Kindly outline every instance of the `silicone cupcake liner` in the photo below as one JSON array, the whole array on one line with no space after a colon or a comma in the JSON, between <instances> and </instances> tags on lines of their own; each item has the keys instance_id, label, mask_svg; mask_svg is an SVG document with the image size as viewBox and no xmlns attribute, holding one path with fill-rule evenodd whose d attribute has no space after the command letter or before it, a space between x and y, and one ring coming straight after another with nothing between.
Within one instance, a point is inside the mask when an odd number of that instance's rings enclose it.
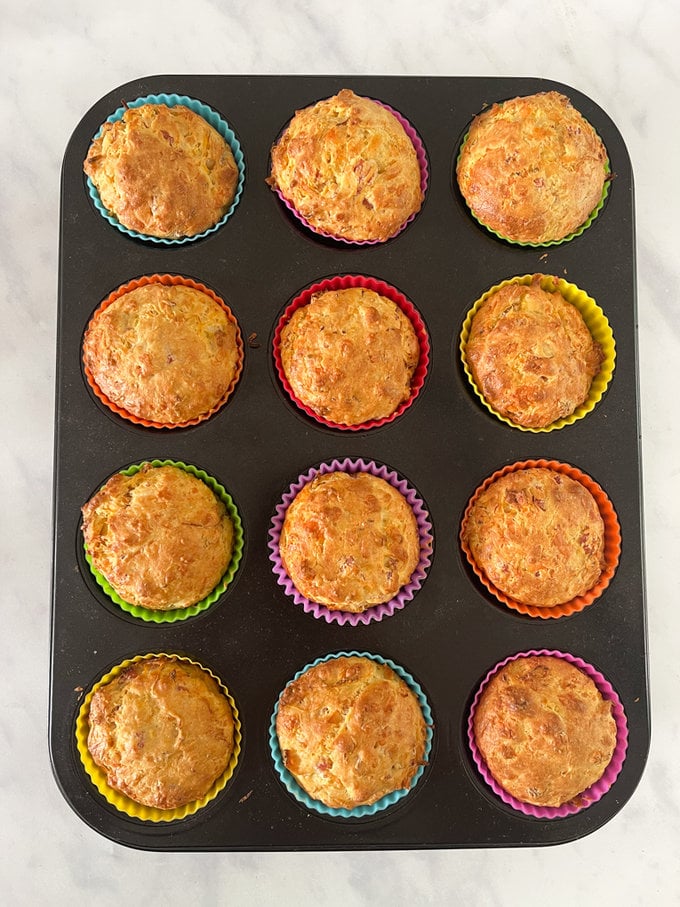
<instances>
[{"instance_id":1,"label":"silicone cupcake liner","mask_svg":"<svg viewBox=\"0 0 680 907\"><path fill-rule=\"evenodd\" d=\"M430 355L430 347L429 340L423 320L414 305L398 290L385 282L370 277L358 275L344 275L319 281L299 293L287 307L276 325L273 343L273 352L276 371L283 387L289 397L304 413L317 422L331 428L342 430L355 431L367 430L392 422L408 409L419 395L424 383L428 368ZM409 398L401 403L393 413L385 417L353 425L340 424L325 418L317 413L298 398L291 387L283 369L280 350L281 332L296 310L309 304L314 295L322 292L358 287L370 289L394 302L409 319L416 333L420 349L419 360L411 380L411 393Z\"/></svg>"},{"instance_id":2,"label":"silicone cupcake liner","mask_svg":"<svg viewBox=\"0 0 680 907\"><path fill-rule=\"evenodd\" d=\"M195 99L183 95L171 94L158 94L138 98L119 108L107 118L107 122L121 121L126 109L140 107L146 104L163 104L169 107L183 105L202 117L223 137L230 147L238 169L238 179L234 198L228 210L218 222L206 230L194 235L172 239L148 235L129 229L122 225L116 217L104 207L97 189L90 178L86 177L88 191L96 209L108 222L122 232L134 238L169 246L178 245L204 238L224 225L236 208L241 196L245 180L245 171L244 156L234 132L226 121L215 111L207 105ZM101 127L93 137L98 138L101 133Z\"/></svg>"},{"instance_id":3,"label":"silicone cupcake liner","mask_svg":"<svg viewBox=\"0 0 680 907\"><path fill-rule=\"evenodd\" d=\"M150 609L129 603L122 599L108 581L95 567L85 545L85 558L95 580L109 598L125 612L144 621L160 624L181 621L205 611L220 598L230 585L238 569L243 554L244 538L242 522L237 509L230 495L214 478L195 466L178 461L155 459L138 463L120 471L124 476L134 475L148 462L155 467L170 465L175 466L202 480L215 494L225 506L234 526L234 540L231 560L221 580L208 596L189 607L166 611Z\"/></svg>"},{"instance_id":4,"label":"silicone cupcake liner","mask_svg":"<svg viewBox=\"0 0 680 907\"><path fill-rule=\"evenodd\" d=\"M347 458L324 463L302 475L292 484L276 508L269 533L270 559L277 582L297 605L302 605L304 611L329 623L348 624L353 627L388 617L411 601L426 577L431 561L433 546L432 526L424 503L406 481L385 466L361 459L354 460ZM416 519L420 544L420 556L419 561L408 583L402 587L394 597L387 602L372 606L360 613L329 609L325 606L311 601L299 592L285 570L280 554L279 545L281 532L287 508L302 488L319 475L323 475L341 470L350 474L366 472L385 480L401 493L412 508Z\"/></svg>"},{"instance_id":5,"label":"silicone cupcake liner","mask_svg":"<svg viewBox=\"0 0 680 907\"><path fill-rule=\"evenodd\" d=\"M79 710L76 720L76 747L86 773L96 788L106 801L120 811L131 817L155 823L176 821L194 814L216 798L232 777L238 762L242 741L241 724L237 707L233 698L226 686L212 671L188 657L163 653L152 653L136 656L117 665L103 676L88 692ZM213 784L207 794L202 798L191 802L182 807L173 809L164 809L146 806L135 801L108 785L105 771L98 766L91 757L87 745L89 730L89 713L91 700L97 690L111 681L130 665L140 661L158 657L164 657L193 664L213 677L228 700L232 710L234 721L234 749L226 770Z\"/></svg>"},{"instance_id":6,"label":"silicone cupcake liner","mask_svg":"<svg viewBox=\"0 0 680 907\"><path fill-rule=\"evenodd\" d=\"M616 354L614 337L608 320L603 311L593 299L575 285L555 276L539 274L528 274L507 279L489 289L475 302L465 318L460 335L459 349L465 373L475 394L485 408L502 422L514 428L533 433L548 432L562 428L583 418L592 411L602 398L613 376ZM505 286L516 283L529 286L536 277L541 277L541 288L548 292L557 292L578 309L594 340L601 345L604 356L599 372L593 379L587 398L569 415L541 428L522 426L500 413L490 405L479 388L468 365L467 348L473 318L484 302Z\"/></svg>"},{"instance_id":7,"label":"silicone cupcake liner","mask_svg":"<svg viewBox=\"0 0 680 907\"><path fill-rule=\"evenodd\" d=\"M408 795L417 785L423 774L425 765L419 766L412 780L410 788L396 790L370 805L364 805L351 809L329 807L320 801L310 797L297 782L284 765L276 730L276 723L280 698L279 695L271 718L269 730L269 743L275 771L286 789L296 800L307 808L325 816L347 819L356 819L371 816L392 806ZM320 658L302 668L290 682L297 680L300 676L313 667L336 658L356 656L370 659L380 664L387 665L405 682L416 696L421 707L426 726L426 737L423 761L427 764L431 750L433 735L433 721L430 706L420 685L403 668L387 658L365 652L351 651L343 651Z\"/></svg>"},{"instance_id":8,"label":"silicone cupcake liner","mask_svg":"<svg viewBox=\"0 0 680 907\"><path fill-rule=\"evenodd\" d=\"M601 197L597 204L583 223L572 232L563 238L541 242L531 242L514 240L495 230L485 223L463 199L469 212L475 221L488 232L509 244L522 247L539 248L554 246L569 242L582 235L598 216L604 205L609 192L609 187L612 177L609 159L607 158L604 164L605 179ZM457 186L457 169L469 132L466 132L461 143L454 171L454 178Z\"/></svg>"},{"instance_id":9,"label":"silicone cupcake liner","mask_svg":"<svg viewBox=\"0 0 680 907\"><path fill-rule=\"evenodd\" d=\"M478 689L468 715L467 738L475 764L485 782L504 803L528 816L541 819L563 818L581 811L601 799L613 785L621 770L626 755L628 740L627 719L619 696L606 678L592 666L578 657L556 650L539 649L523 652L507 658L495 666L485 677ZM473 725L475 711L484 689L494 675L509 662L528 656L552 656L562 658L575 666L592 679L603 698L612 703L612 713L617 729L615 748L610 761L602 777L573 800L558 807L538 806L518 800L502 788L491 774L476 744Z\"/></svg>"},{"instance_id":10,"label":"silicone cupcake liner","mask_svg":"<svg viewBox=\"0 0 680 907\"><path fill-rule=\"evenodd\" d=\"M313 226L295 207L292 202L288 200L278 188L273 188L274 192L292 215L309 230L317 235L353 246L379 245L396 237L413 221L419 212L410 215L387 240L351 240ZM402 114L387 104L376 99L371 99L395 116L403 128L414 147L419 165L421 177L421 191L424 199L426 193L429 179L429 171L427 157L423 143L415 129Z\"/></svg>"},{"instance_id":11,"label":"silicone cupcake liner","mask_svg":"<svg viewBox=\"0 0 680 907\"><path fill-rule=\"evenodd\" d=\"M114 413L135 424L147 427L162 429L184 428L196 425L210 418L224 406L231 396L240 378L243 367L244 349L241 331L236 318L223 300L213 291L201 283L179 275L165 274L153 274L132 280L112 291L93 313L89 323L93 322L96 317L122 296L141 287L156 283L168 286L182 285L197 290L205 294L223 309L228 319L236 327L236 342L239 358L233 378L219 401L208 411L192 419L177 423L159 422L138 417L124 409L108 398L98 385L89 368L83 362L83 370L88 384L99 401Z\"/></svg>"},{"instance_id":12,"label":"silicone cupcake liner","mask_svg":"<svg viewBox=\"0 0 680 907\"><path fill-rule=\"evenodd\" d=\"M519 462L509 465L495 472L480 485L469 501L464 514L459 535L461 547L474 573L487 590L504 605L525 615L546 619L567 616L581 611L599 598L609 585L616 571L621 553L621 538L620 525L615 510L604 490L589 476L573 466L553 460L539 459ZM594 497L604 523L604 554L605 566L597 583L587 592L564 603L548 607L539 607L522 603L509 596L495 586L476 562L464 537L467 521L472 507L479 495L494 482L509 473L535 467L553 469L582 484Z\"/></svg>"}]
</instances>

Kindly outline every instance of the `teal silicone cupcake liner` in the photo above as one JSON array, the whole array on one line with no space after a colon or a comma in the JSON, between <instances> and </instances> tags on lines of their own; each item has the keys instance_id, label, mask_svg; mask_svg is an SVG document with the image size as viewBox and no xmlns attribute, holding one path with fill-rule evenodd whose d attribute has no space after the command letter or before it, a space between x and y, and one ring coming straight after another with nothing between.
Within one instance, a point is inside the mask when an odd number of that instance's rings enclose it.
<instances>
[{"instance_id":1,"label":"teal silicone cupcake liner","mask_svg":"<svg viewBox=\"0 0 680 907\"><path fill-rule=\"evenodd\" d=\"M203 599L189 607L166 611L149 609L129 603L120 597L108 581L94 566L86 546L84 546L85 559L95 580L107 596L126 613L147 622L159 624L181 621L205 611L225 592L234 578L242 558L244 543L244 536L241 518L231 497L223 486L203 470L180 461L154 459L134 464L120 471L124 476L134 475L148 462L154 467L170 465L178 467L200 479L212 490L225 506L234 526L234 541L231 561L217 586Z\"/></svg>"},{"instance_id":2,"label":"teal silicone cupcake liner","mask_svg":"<svg viewBox=\"0 0 680 907\"><path fill-rule=\"evenodd\" d=\"M201 233L190 236L172 239L152 236L129 229L122 225L114 215L104 207L97 189L90 178L86 177L89 194L97 211L113 226L122 232L134 238L169 246L182 244L203 238L216 231L225 224L236 208L242 194L245 180L245 169L244 156L235 134L227 122L217 112L202 102L184 95L170 94L160 94L140 97L119 108L107 118L106 122L115 122L121 120L127 108L136 108L148 104L164 104L170 107L181 105L185 106L205 119L228 143L234 156L239 175L233 201L225 215L214 225ZM101 133L101 127L93 137L97 138Z\"/></svg>"},{"instance_id":3,"label":"teal silicone cupcake liner","mask_svg":"<svg viewBox=\"0 0 680 907\"><path fill-rule=\"evenodd\" d=\"M320 801L309 796L285 767L276 730L276 723L280 698L279 695L270 721L269 734L270 749L276 773L287 791L303 806L324 816L347 819L357 819L371 816L394 805L412 792L421 779L425 769L424 765L420 765L413 777L410 787L393 791L371 805L364 805L351 809L329 807ZM432 746L433 734L433 722L431 709L422 689L412 676L401 667L389 659L368 652L350 651L343 651L319 658L296 673L291 682L295 681L308 670L320 664L337 658L355 656L367 658L391 668L408 686L416 696L422 711L426 726L424 762L428 762Z\"/></svg>"}]
</instances>

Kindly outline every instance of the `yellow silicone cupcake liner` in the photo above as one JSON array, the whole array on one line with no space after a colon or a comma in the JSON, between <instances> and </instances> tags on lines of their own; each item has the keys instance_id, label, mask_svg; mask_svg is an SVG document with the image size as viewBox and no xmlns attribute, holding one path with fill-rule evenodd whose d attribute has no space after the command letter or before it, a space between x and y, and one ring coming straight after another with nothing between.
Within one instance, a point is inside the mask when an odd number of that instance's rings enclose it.
<instances>
[{"instance_id":1,"label":"yellow silicone cupcake liner","mask_svg":"<svg viewBox=\"0 0 680 907\"><path fill-rule=\"evenodd\" d=\"M194 814L216 798L232 777L238 762L242 742L241 725L237 708L233 698L226 686L212 671L191 658L172 654L160 653L151 653L124 660L104 675L87 693L76 718L76 746L83 766L92 783L109 804L130 817L156 823L180 820ZM226 770L214 783L206 795L179 808L167 809L146 806L135 801L109 786L105 772L95 763L90 754L87 745L89 730L89 712L91 700L96 690L110 682L128 666L143 660L163 657L185 662L195 665L208 674L216 681L230 704L234 720L234 748Z\"/></svg>"},{"instance_id":2,"label":"yellow silicone cupcake liner","mask_svg":"<svg viewBox=\"0 0 680 907\"><path fill-rule=\"evenodd\" d=\"M475 394L485 408L503 423L523 431L537 433L560 429L582 419L591 412L602 398L613 376L616 356L614 336L608 320L600 306L593 299L577 286L553 275L537 274L528 274L507 279L489 289L476 301L468 312L462 326L459 343L459 349L465 373ZM497 291L510 284L530 285L536 278L540 278L542 289L548 292L559 292L563 298L575 306L580 313L594 340L600 344L603 354L603 360L598 374L593 378L587 398L568 416L559 419L545 427L528 427L520 425L501 414L489 404L474 379L467 360L467 345L474 316L484 302Z\"/></svg>"}]
</instances>

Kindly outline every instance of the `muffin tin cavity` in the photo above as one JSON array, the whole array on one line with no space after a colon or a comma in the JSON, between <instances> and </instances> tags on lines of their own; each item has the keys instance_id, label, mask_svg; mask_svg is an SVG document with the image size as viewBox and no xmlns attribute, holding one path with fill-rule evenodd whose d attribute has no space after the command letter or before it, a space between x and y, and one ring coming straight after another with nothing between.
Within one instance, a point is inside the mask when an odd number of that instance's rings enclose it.
<instances>
[{"instance_id":1,"label":"muffin tin cavity","mask_svg":"<svg viewBox=\"0 0 680 907\"><path fill-rule=\"evenodd\" d=\"M165 851L367 850L545 845L573 841L604 825L624 807L642 776L650 740L639 438L634 222L632 171L623 139L608 115L578 89L536 78L159 75L116 87L85 113L66 147L62 173L55 424L50 749L56 782L81 821L118 843L141 849ZM78 753L82 704L94 684L114 667L149 651L176 654L206 666L227 685L238 708L242 739L236 770L219 794L191 815L168 822L122 812L99 792ZM601 671L618 695L627 721L628 747L611 789L584 809L555 819L526 814L505 803L485 782L471 755L466 728L474 694L490 668L516 653L544 649L572 654ZM420 685L430 710L430 750L420 778L399 801L359 818L321 814L286 789L270 744L271 715L281 691L300 668L339 652L368 653L402 667ZM137 615L113 600L86 563L80 509L109 477L122 470L164 461L192 466L224 488L242 525L239 555L211 601L194 614ZM121 286L165 274L199 283L225 302L237 320L243 346L242 369L226 403L200 423L171 429L132 422L103 404L88 382L82 363L83 333L96 308ZM606 205L582 234L558 245L536 248L508 243L477 224L456 188L455 167L461 141L475 113L499 100L551 90L565 93L601 136L616 178L609 181ZM346 88L400 111L416 128L427 167L425 202L406 228L385 242L357 246L319 235L296 219L268 186L271 147L293 113ZM192 241L157 242L119 230L97 211L81 169L94 134L120 105L194 98L237 130L243 188L228 221ZM493 474L530 462L560 464L591 478L607 500L607 571L586 606L546 621L503 604L475 573L460 545L461 521L474 491ZM519 431L488 410L472 389L461 355L461 332L474 302L498 284L541 274L581 289L594 306L594 323L610 332L609 370L587 412L553 431ZM276 538L288 497L316 471L339 468L385 470L409 495L419 530L421 563L393 601L359 613L329 612L299 598L282 572ZM416 328L421 353L410 397L392 417L348 431L317 420L292 401L277 370L275 352L281 319L319 284L356 280L388 289Z\"/></svg>"}]
</instances>

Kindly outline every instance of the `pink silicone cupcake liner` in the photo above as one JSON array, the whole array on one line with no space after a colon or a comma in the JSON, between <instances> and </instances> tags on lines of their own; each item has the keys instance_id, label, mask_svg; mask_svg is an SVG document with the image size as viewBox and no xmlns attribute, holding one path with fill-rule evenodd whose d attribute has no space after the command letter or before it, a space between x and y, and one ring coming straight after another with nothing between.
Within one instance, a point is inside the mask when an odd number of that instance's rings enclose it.
<instances>
[{"instance_id":1,"label":"pink silicone cupcake liner","mask_svg":"<svg viewBox=\"0 0 680 907\"><path fill-rule=\"evenodd\" d=\"M312 225L276 187L274 191L285 206L297 220L313 233L343 243L354 246L377 245L390 240L399 235L414 219L419 212L413 214L386 240L350 240L332 233L324 231ZM394 115L403 128L414 147L419 165L421 177L421 192L425 197L429 179L429 171L427 158L423 143L415 129L403 115L384 102L375 99L371 99Z\"/></svg>"},{"instance_id":2,"label":"pink silicone cupcake liner","mask_svg":"<svg viewBox=\"0 0 680 907\"><path fill-rule=\"evenodd\" d=\"M422 585L430 565L433 549L432 526L423 502L411 487L393 471L382 465L360 459L345 458L324 463L302 475L291 485L276 508L269 534L270 559L277 582L294 601L303 607L304 611L329 623L348 624L353 627L388 617L412 600L416 592ZM413 510L417 524L420 542L420 559L408 583L389 601L371 607L360 613L332 610L323 605L311 601L299 592L288 575L280 557L279 544L282 526L288 506L303 487L319 475L323 475L341 470L350 474L366 472L386 480L403 495Z\"/></svg>"},{"instance_id":3,"label":"pink silicone cupcake liner","mask_svg":"<svg viewBox=\"0 0 680 907\"><path fill-rule=\"evenodd\" d=\"M273 342L273 353L276 370L283 387L290 398L304 413L317 422L331 428L349 431L359 431L371 429L392 422L408 409L419 395L424 383L429 364L430 354L430 343L424 323L417 309L403 294L394 287L380 280L362 275L342 275L317 282L299 293L287 307L278 322L275 330ZM354 425L340 424L324 418L298 399L287 380L282 364L280 346L281 332L296 310L309 304L315 295L324 292L358 287L369 289L389 299L397 305L409 319L416 333L420 349L419 360L411 380L411 393L409 398L401 403L393 413L385 417Z\"/></svg>"},{"instance_id":4,"label":"pink silicone cupcake liner","mask_svg":"<svg viewBox=\"0 0 680 907\"><path fill-rule=\"evenodd\" d=\"M467 727L467 737L473 759L484 781L504 803L528 816L541 819L563 818L581 811L601 799L610 789L620 773L626 754L628 742L627 720L620 698L608 680L595 668L580 658L557 650L540 649L527 651L510 656L499 663L487 674L478 689L469 712ZM509 662L528 656L551 656L565 659L591 678L604 698L612 703L612 715L616 723L617 733L616 745L609 764L601 778L578 796L575 801L570 801L558 807L538 806L518 800L502 788L491 774L476 744L473 728L474 713L484 689L494 675Z\"/></svg>"}]
</instances>

